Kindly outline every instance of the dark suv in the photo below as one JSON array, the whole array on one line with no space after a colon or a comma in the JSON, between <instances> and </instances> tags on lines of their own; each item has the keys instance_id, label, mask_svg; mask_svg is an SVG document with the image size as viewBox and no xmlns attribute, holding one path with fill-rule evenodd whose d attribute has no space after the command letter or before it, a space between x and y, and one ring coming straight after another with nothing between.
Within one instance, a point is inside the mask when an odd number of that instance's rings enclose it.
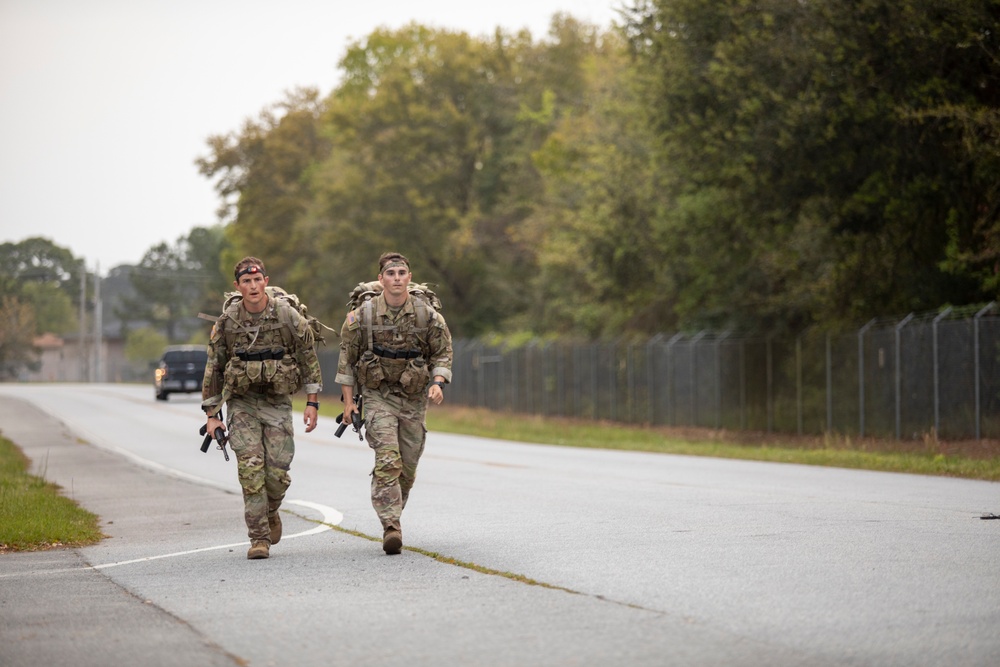
<instances>
[{"instance_id":1,"label":"dark suv","mask_svg":"<svg viewBox=\"0 0 1000 667\"><path fill-rule=\"evenodd\" d=\"M205 368L207 361L207 347L199 345L179 345L167 347L159 361L154 374L154 385L156 400L167 400L170 393L191 393L201 391Z\"/></svg>"}]
</instances>

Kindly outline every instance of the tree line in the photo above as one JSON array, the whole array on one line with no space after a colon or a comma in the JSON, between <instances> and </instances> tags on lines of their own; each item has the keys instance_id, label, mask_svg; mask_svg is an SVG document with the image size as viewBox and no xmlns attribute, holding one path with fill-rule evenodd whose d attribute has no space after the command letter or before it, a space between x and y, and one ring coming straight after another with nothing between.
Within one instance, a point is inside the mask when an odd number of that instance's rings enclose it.
<instances>
[{"instance_id":1,"label":"tree line","mask_svg":"<svg viewBox=\"0 0 1000 667\"><path fill-rule=\"evenodd\" d=\"M993 300L1000 290L1000 2L993 0L858 0L815 3L792 0L639 0L621 9L620 27L603 29L557 14L543 40L521 32L480 37L413 24L398 30L378 30L352 44L340 62L342 83L324 98L310 90L298 90L229 134L214 136L198 165L219 191L232 264L243 253L265 255L274 278L303 296L315 313L339 323L350 286L375 274L379 253L396 248L411 257L415 279L435 284L456 335L472 337L490 333L597 338L713 327L774 331L853 324L871 317Z\"/></svg>"},{"instance_id":2,"label":"tree line","mask_svg":"<svg viewBox=\"0 0 1000 667\"><path fill-rule=\"evenodd\" d=\"M396 249L411 258L415 280L432 284L458 337L601 339L710 328L770 332L851 326L875 317L995 300L1000 288L1000 0L833 0L819 4L800 0L629 0L614 27L596 27L558 13L544 37L498 29L487 37L413 24L395 30L379 29L349 45L338 65L342 82L325 97L310 88L292 91L232 132L212 136L195 165L219 193L219 225L151 248L136 267L121 267L134 287L118 307L173 343L199 334L182 323L200 311L217 313L236 261L247 254L263 258L274 282L299 295L319 319L338 328L351 287L376 275L379 254ZM64 317L79 305L78 260L58 246L22 248L33 240L2 246L5 327L15 306L32 305L33 329ZM56 261L61 270L42 278L38 265L16 261L23 252ZM66 298L41 298L55 288Z\"/></svg>"}]
</instances>

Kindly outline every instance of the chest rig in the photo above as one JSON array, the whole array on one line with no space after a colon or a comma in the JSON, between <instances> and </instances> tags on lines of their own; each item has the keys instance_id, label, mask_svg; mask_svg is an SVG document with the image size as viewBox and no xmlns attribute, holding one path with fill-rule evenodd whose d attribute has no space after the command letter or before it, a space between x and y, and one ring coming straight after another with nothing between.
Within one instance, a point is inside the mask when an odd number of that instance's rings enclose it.
<instances>
[{"instance_id":1,"label":"chest rig","mask_svg":"<svg viewBox=\"0 0 1000 667\"><path fill-rule=\"evenodd\" d=\"M225 372L226 385L234 395L239 395L251 391L261 393L290 394L301 388L301 378L293 353L295 347L291 318L285 307L277 302L272 302L256 322L237 302L227 308L223 317L223 333L229 357Z\"/></svg>"},{"instance_id":2,"label":"chest rig","mask_svg":"<svg viewBox=\"0 0 1000 667\"><path fill-rule=\"evenodd\" d=\"M434 315L430 307L419 299L411 298L413 317L409 316L405 310L401 310L394 323L385 323L392 315L380 316L376 314L377 308L372 296L366 296L358 309L362 352L358 362L358 379L361 384L372 389L400 388L407 396L415 396L424 390L430 378L427 359L429 355L428 334L430 322Z\"/></svg>"}]
</instances>

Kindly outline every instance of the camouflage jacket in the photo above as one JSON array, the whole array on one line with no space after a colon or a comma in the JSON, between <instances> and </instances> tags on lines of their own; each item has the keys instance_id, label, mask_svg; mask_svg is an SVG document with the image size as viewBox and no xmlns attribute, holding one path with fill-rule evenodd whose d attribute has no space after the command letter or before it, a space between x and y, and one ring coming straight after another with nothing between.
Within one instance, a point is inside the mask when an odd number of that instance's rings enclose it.
<instances>
[{"instance_id":1,"label":"camouflage jacket","mask_svg":"<svg viewBox=\"0 0 1000 667\"><path fill-rule=\"evenodd\" d=\"M424 306L428 314L425 325L420 327L413 297L408 298L394 318L382 294L371 300L371 329L365 327L364 304L349 312L342 327L339 360L336 382L340 384L377 389L384 393L400 393L412 399L425 393L427 385L434 376L440 376L450 383L452 375L452 341L450 332L442 315L429 306Z\"/></svg>"},{"instance_id":2,"label":"camouflage jacket","mask_svg":"<svg viewBox=\"0 0 1000 667\"><path fill-rule=\"evenodd\" d=\"M279 299L270 298L266 309L254 319L239 301L226 308L213 327L208 346L208 357L203 384L203 409L219 408L228 397L252 391L278 396L290 395L304 389L305 393L319 393L322 389L322 377L315 346L314 335L307 321L293 308Z\"/></svg>"}]
</instances>

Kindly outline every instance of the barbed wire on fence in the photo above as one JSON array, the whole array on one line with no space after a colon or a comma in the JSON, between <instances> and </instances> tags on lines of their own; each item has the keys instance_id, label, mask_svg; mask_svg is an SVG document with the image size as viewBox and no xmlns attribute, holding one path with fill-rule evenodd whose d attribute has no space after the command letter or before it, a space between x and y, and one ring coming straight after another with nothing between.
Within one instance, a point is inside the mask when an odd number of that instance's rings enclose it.
<instances>
[{"instance_id":1,"label":"barbed wire on fence","mask_svg":"<svg viewBox=\"0 0 1000 667\"><path fill-rule=\"evenodd\" d=\"M996 303L874 320L852 331L828 332L810 329L795 336L759 335L724 331L660 334L644 342L559 343L538 341L510 349L469 340L455 340L453 391L448 392L451 403L521 413L606 420L628 423L807 434L825 433L910 439L932 434L949 439L1000 438L1000 307Z\"/></svg>"}]
</instances>

